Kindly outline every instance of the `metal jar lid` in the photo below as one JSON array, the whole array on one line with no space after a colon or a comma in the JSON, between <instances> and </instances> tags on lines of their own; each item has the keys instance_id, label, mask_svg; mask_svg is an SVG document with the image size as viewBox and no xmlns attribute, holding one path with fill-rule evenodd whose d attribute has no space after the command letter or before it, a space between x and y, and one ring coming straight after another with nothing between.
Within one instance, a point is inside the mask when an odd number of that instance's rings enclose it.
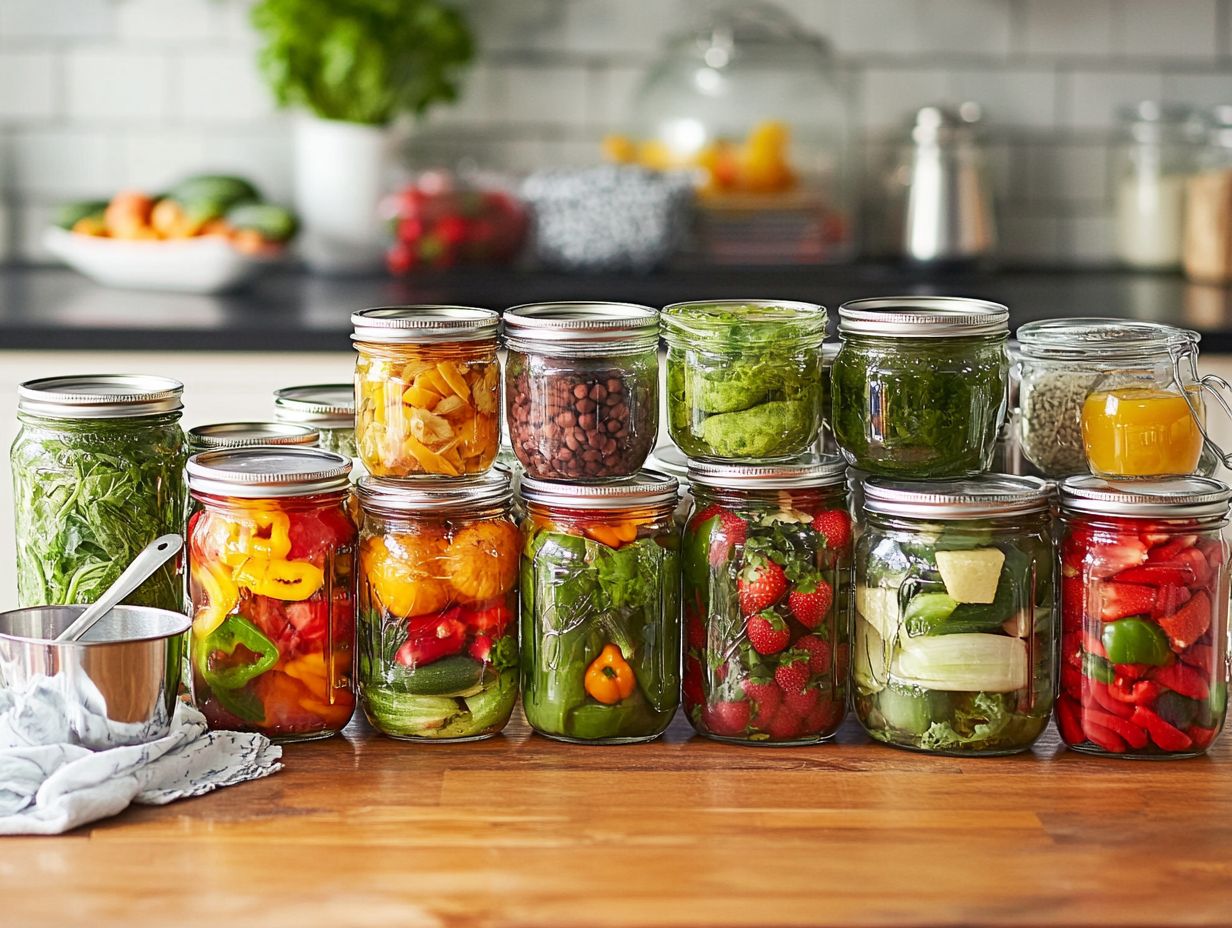
<instances>
[{"instance_id":1,"label":"metal jar lid","mask_svg":"<svg viewBox=\"0 0 1232 928\"><path fill-rule=\"evenodd\" d=\"M840 485L846 481L846 461L837 455L806 455L794 461L772 464L723 463L690 459L688 463L688 476L693 484L721 489L768 490L815 488Z\"/></svg>"},{"instance_id":2,"label":"metal jar lid","mask_svg":"<svg viewBox=\"0 0 1232 928\"><path fill-rule=\"evenodd\" d=\"M273 422L234 422L203 425L192 428L187 432L190 451L249 447L265 445L284 446L313 446L319 442L319 432L306 426Z\"/></svg>"},{"instance_id":3,"label":"metal jar lid","mask_svg":"<svg viewBox=\"0 0 1232 928\"><path fill-rule=\"evenodd\" d=\"M643 468L630 478L602 483L586 484L537 479L524 475L520 484L520 494L525 502L570 509L588 510L625 509L646 506L676 506L678 481L669 475Z\"/></svg>"},{"instance_id":4,"label":"metal jar lid","mask_svg":"<svg viewBox=\"0 0 1232 928\"><path fill-rule=\"evenodd\" d=\"M360 342L406 344L433 342L452 342L494 339L499 331L499 314L490 309L445 305L430 305L426 304L365 309L351 314L351 322L354 328L351 340Z\"/></svg>"},{"instance_id":5,"label":"metal jar lid","mask_svg":"<svg viewBox=\"0 0 1232 928\"><path fill-rule=\"evenodd\" d=\"M584 349L587 353L608 354L613 352L649 350L657 347L659 334L659 314L656 309L636 304L613 302L571 301L520 305L506 310L503 317L506 345L517 351L540 351L557 347L572 354Z\"/></svg>"},{"instance_id":6,"label":"metal jar lid","mask_svg":"<svg viewBox=\"0 0 1232 928\"><path fill-rule=\"evenodd\" d=\"M974 298L941 296L897 296L854 300L842 304L839 309L839 335L864 335L895 338L926 338L967 337L1008 333L1008 308L1001 304Z\"/></svg>"},{"instance_id":7,"label":"metal jar lid","mask_svg":"<svg viewBox=\"0 0 1232 928\"><path fill-rule=\"evenodd\" d=\"M673 444L666 444L655 448L648 457L648 465L650 469L660 471L676 478L681 486L687 487L689 483L688 470L689 460L685 454Z\"/></svg>"},{"instance_id":8,"label":"metal jar lid","mask_svg":"<svg viewBox=\"0 0 1232 928\"><path fill-rule=\"evenodd\" d=\"M210 495L246 498L285 498L340 491L348 488L352 462L350 458L316 448L284 447L255 447L205 451L190 457L187 466L189 490Z\"/></svg>"},{"instance_id":9,"label":"metal jar lid","mask_svg":"<svg viewBox=\"0 0 1232 928\"><path fill-rule=\"evenodd\" d=\"M406 481L364 476L356 484L358 499L363 510L382 514L415 516L420 513L448 511L463 508L481 508L509 504L513 494L510 470L498 465L482 475L445 481Z\"/></svg>"},{"instance_id":10,"label":"metal jar lid","mask_svg":"<svg viewBox=\"0 0 1232 928\"><path fill-rule=\"evenodd\" d=\"M18 387L18 411L47 418L77 419L141 417L172 413L182 410L183 383L159 376L122 374L118 375L76 375L42 378L25 382Z\"/></svg>"},{"instance_id":11,"label":"metal jar lid","mask_svg":"<svg viewBox=\"0 0 1232 928\"><path fill-rule=\"evenodd\" d=\"M1228 513L1232 489L1217 479L1196 476L1154 480L1110 481L1089 475L1069 477L1060 484L1060 502L1062 510L1100 516L1178 518L1225 517Z\"/></svg>"},{"instance_id":12,"label":"metal jar lid","mask_svg":"<svg viewBox=\"0 0 1232 928\"><path fill-rule=\"evenodd\" d=\"M355 389L353 384L322 384L287 387L275 391L275 417L278 421L299 423L333 429L354 428L355 406Z\"/></svg>"},{"instance_id":13,"label":"metal jar lid","mask_svg":"<svg viewBox=\"0 0 1232 928\"><path fill-rule=\"evenodd\" d=\"M1201 337L1199 333L1166 324L1104 317L1079 317L1038 321L1025 324L1017 330L1020 357L1026 358L1101 364L1108 361L1150 361L1167 358L1183 348L1197 344Z\"/></svg>"},{"instance_id":14,"label":"metal jar lid","mask_svg":"<svg viewBox=\"0 0 1232 928\"><path fill-rule=\"evenodd\" d=\"M928 481L901 481L871 476L863 481L864 508L868 511L887 515L929 520L958 520L983 519L1031 514L1048 511L1055 489L1054 484L1038 478L1000 474L988 474L975 477Z\"/></svg>"},{"instance_id":15,"label":"metal jar lid","mask_svg":"<svg viewBox=\"0 0 1232 928\"><path fill-rule=\"evenodd\" d=\"M793 342L803 338L813 345L819 345L824 339L828 317L825 307L818 304L798 301L730 299L682 302L665 306L660 315L663 337L669 341L680 338L705 340L716 335L727 335L735 324L740 327L742 345L772 344L786 338Z\"/></svg>"}]
</instances>

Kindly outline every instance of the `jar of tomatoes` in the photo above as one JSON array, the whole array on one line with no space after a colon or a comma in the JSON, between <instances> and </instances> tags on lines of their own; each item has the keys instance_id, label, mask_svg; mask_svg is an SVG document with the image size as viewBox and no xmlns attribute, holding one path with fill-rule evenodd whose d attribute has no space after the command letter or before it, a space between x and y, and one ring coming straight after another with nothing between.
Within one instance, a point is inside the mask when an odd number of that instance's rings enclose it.
<instances>
[{"instance_id":1,"label":"jar of tomatoes","mask_svg":"<svg viewBox=\"0 0 1232 928\"><path fill-rule=\"evenodd\" d=\"M493 310L464 307L424 305L367 309L352 314L353 340L358 353L355 377L357 454L370 475L399 479L423 476L458 477L486 472L495 459L499 445L500 368L497 354L499 317Z\"/></svg>"},{"instance_id":2,"label":"jar of tomatoes","mask_svg":"<svg viewBox=\"0 0 1232 928\"><path fill-rule=\"evenodd\" d=\"M601 484L573 484L523 478L520 489L526 508L521 565L522 694L525 717L536 731L559 740L589 743L623 743L652 740L665 730L678 706L680 649L678 537L672 519L678 485L673 477L644 470L628 479Z\"/></svg>"},{"instance_id":3,"label":"jar of tomatoes","mask_svg":"<svg viewBox=\"0 0 1232 928\"><path fill-rule=\"evenodd\" d=\"M510 472L500 466L483 475L454 481L400 482L362 477L357 490L363 513L360 541L359 582L358 679L362 705L371 724L385 735L409 740L464 741L490 737L505 727L516 701L518 657L516 615L520 536L511 514Z\"/></svg>"},{"instance_id":4,"label":"jar of tomatoes","mask_svg":"<svg viewBox=\"0 0 1232 928\"><path fill-rule=\"evenodd\" d=\"M259 447L201 452L188 461L189 490L201 509L189 520L188 535L192 629L190 647L194 700L212 727L260 732L278 740L305 740L332 736L345 726L353 714L352 662L355 632L353 559L357 533L346 507L351 459L315 448Z\"/></svg>"},{"instance_id":5,"label":"jar of tomatoes","mask_svg":"<svg viewBox=\"0 0 1232 928\"><path fill-rule=\"evenodd\" d=\"M832 456L776 465L746 465L691 461L688 469L695 500L682 539L683 609L686 641L683 677L684 709L697 732L719 740L757 744L808 744L828 738L836 732L845 711L850 580L851 520L847 510L846 469L841 457Z\"/></svg>"},{"instance_id":6,"label":"jar of tomatoes","mask_svg":"<svg viewBox=\"0 0 1232 928\"><path fill-rule=\"evenodd\" d=\"M1204 753L1223 728L1227 702L1228 546L1224 536L1232 490L1218 480L1201 477L1115 483L1088 475L1068 478L1060 487L1062 652L1061 687L1055 718L1064 743L1081 752L1132 757L1191 756Z\"/></svg>"}]
</instances>

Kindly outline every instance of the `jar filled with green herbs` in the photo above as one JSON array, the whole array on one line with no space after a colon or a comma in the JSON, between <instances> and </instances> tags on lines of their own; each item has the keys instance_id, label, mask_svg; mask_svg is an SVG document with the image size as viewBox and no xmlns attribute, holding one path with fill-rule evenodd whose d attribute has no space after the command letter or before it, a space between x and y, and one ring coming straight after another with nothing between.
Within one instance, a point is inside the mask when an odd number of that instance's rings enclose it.
<instances>
[{"instance_id":1,"label":"jar filled with green herbs","mask_svg":"<svg viewBox=\"0 0 1232 928\"><path fill-rule=\"evenodd\" d=\"M19 387L18 413L21 428L11 450L14 491L18 605L88 603L95 601L144 547L161 535L181 532L185 501L184 469L187 445L180 425L182 384L168 378L140 375L87 375L46 378L26 382ZM174 561L163 566L124 602L181 611L184 595L178 567Z\"/></svg>"}]
</instances>

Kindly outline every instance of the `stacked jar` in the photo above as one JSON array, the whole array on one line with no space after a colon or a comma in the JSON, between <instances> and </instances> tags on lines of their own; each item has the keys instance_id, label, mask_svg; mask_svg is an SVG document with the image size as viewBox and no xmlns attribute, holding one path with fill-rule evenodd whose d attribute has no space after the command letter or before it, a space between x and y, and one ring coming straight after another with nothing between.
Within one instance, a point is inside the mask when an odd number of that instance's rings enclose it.
<instances>
[{"instance_id":1,"label":"stacked jar","mask_svg":"<svg viewBox=\"0 0 1232 928\"><path fill-rule=\"evenodd\" d=\"M489 737L504 729L516 699L517 636L514 622L520 541L513 517L509 471L492 467L498 453L500 389L498 314L491 310L450 306L409 306L368 309L352 314L357 357L355 387L355 446L366 472L355 489L362 517L359 538L357 675L362 706L372 727L391 737L422 742L463 741Z\"/></svg>"}]
</instances>

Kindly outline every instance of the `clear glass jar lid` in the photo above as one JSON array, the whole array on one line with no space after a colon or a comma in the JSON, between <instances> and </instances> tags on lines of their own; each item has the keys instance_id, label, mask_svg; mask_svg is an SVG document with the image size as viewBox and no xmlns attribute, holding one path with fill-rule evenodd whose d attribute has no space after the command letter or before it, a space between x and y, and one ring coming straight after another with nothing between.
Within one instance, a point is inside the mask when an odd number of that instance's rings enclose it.
<instances>
[{"instance_id":1,"label":"clear glass jar lid","mask_svg":"<svg viewBox=\"0 0 1232 928\"><path fill-rule=\"evenodd\" d=\"M18 411L40 417L72 419L144 417L182 411L183 384L175 380L158 376L122 374L118 375L76 375L42 378L22 383L18 389Z\"/></svg>"},{"instance_id":2,"label":"clear glass jar lid","mask_svg":"<svg viewBox=\"0 0 1232 928\"><path fill-rule=\"evenodd\" d=\"M843 484L846 479L846 461L838 455L805 455L795 461L772 464L725 463L691 459L688 463L688 475L691 482L698 485L722 489L768 490L814 488Z\"/></svg>"},{"instance_id":3,"label":"clear glass jar lid","mask_svg":"<svg viewBox=\"0 0 1232 928\"><path fill-rule=\"evenodd\" d=\"M361 507L366 511L395 515L414 515L421 512L437 512L459 509L484 508L509 504L513 494L511 473L507 468L497 465L483 475L453 480L398 480L365 476L360 479L356 486Z\"/></svg>"},{"instance_id":4,"label":"clear glass jar lid","mask_svg":"<svg viewBox=\"0 0 1232 928\"><path fill-rule=\"evenodd\" d=\"M828 319L825 307L818 304L797 301L751 300L725 300L682 302L665 306L660 316L664 338L669 341L680 338L705 340L717 337L729 339L732 350L738 350L741 345L759 345L790 341L793 347L801 343L807 346L820 345L824 338Z\"/></svg>"},{"instance_id":5,"label":"clear glass jar lid","mask_svg":"<svg viewBox=\"0 0 1232 928\"><path fill-rule=\"evenodd\" d=\"M1181 518L1226 517L1232 498L1232 489L1218 479L1196 476L1156 480L1111 481L1090 475L1080 475L1065 479L1060 486L1060 503L1063 510L1101 516L1177 517Z\"/></svg>"},{"instance_id":6,"label":"clear glass jar lid","mask_svg":"<svg viewBox=\"0 0 1232 928\"><path fill-rule=\"evenodd\" d=\"M394 343L451 342L489 339L498 336L500 317L494 310L471 307L423 304L419 305L371 308L352 313L351 320L354 329L352 341L375 343Z\"/></svg>"},{"instance_id":7,"label":"clear glass jar lid","mask_svg":"<svg viewBox=\"0 0 1232 928\"><path fill-rule=\"evenodd\" d=\"M279 421L300 423L328 428L349 428L354 426L355 404L355 390L353 384L318 384L289 387L275 391L275 416Z\"/></svg>"},{"instance_id":8,"label":"clear glass jar lid","mask_svg":"<svg viewBox=\"0 0 1232 928\"><path fill-rule=\"evenodd\" d=\"M281 498L311 495L348 489L352 462L350 458L316 448L282 447L255 447L204 451L190 457L187 466L189 490L209 495L248 498Z\"/></svg>"},{"instance_id":9,"label":"clear glass jar lid","mask_svg":"<svg viewBox=\"0 0 1232 928\"><path fill-rule=\"evenodd\" d=\"M614 350L643 350L657 346L659 333L659 314L656 309L635 304L611 302L574 301L527 304L505 310L503 320L506 342L510 348L521 351L558 347L572 351L582 347L603 354Z\"/></svg>"},{"instance_id":10,"label":"clear glass jar lid","mask_svg":"<svg viewBox=\"0 0 1232 928\"><path fill-rule=\"evenodd\" d=\"M1197 345L1201 336L1196 332L1164 324L1103 317L1081 317L1037 321L1025 324L1017 330L1019 353L1023 358L1091 362L1155 360L1175 356L1180 350Z\"/></svg>"},{"instance_id":11,"label":"clear glass jar lid","mask_svg":"<svg viewBox=\"0 0 1232 928\"><path fill-rule=\"evenodd\" d=\"M263 445L286 446L314 446L319 440L319 432L306 426L273 422L234 422L197 426L188 431L189 447L196 450L249 447Z\"/></svg>"},{"instance_id":12,"label":"clear glass jar lid","mask_svg":"<svg viewBox=\"0 0 1232 928\"><path fill-rule=\"evenodd\" d=\"M630 478L602 483L586 484L536 479L525 475L521 478L520 494L525 502L563 508L587 510L616 510L650 506L676 506L678 481L669 475L643 468Z\"/></svg>"},{"instance_id":13,"label":"clear glass jar lid","mask_svg":"<svg viewBox=\"0 0 1232 928\"><path fill-rule=\"evenodd\" d=\"M936 338L977 336L1008 333L1008 308L1001 304L975 298L944 296L896 296L854 300L842 304L839 309L839 335L865 335L896 338Z\"/></svg>"},{"instance_id":14,"label":"clear glass jar lid","mask_svg":"<svg viewBox=\"0 0 1232 928\"><path fill-rule=\"evenodd\" d=\"M865 510L888 515L931 520L958 520L983 519L1030 514L1047 511L1053 498L1055 487L1053 483L1038 478L1000 474L989 474L976 477L929 481L899 481L870 476L863 481Z\"/></svg>"}]
</instances>

